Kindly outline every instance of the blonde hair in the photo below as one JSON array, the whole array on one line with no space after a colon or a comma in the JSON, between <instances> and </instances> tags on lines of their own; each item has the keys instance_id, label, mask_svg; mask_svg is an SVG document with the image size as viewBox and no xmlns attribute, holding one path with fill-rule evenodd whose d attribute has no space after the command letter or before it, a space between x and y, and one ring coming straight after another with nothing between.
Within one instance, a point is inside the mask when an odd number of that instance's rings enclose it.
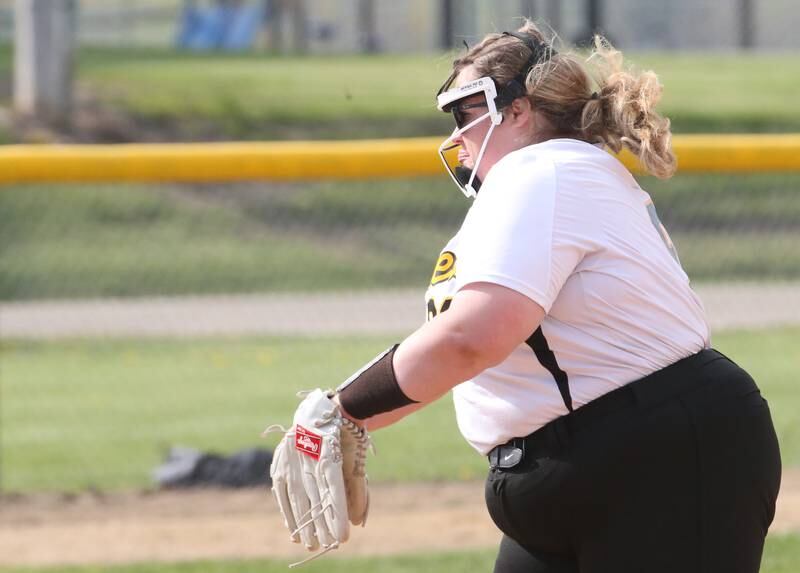
<instances>
[{"instance_id":1,"label":"blonde hair","mask_svg":"<svg viewBox=\"0 0 800 573\"><path fill-rule=\"evenodd\" d=\"M594 48L587 59L572 53L557 53L534 23L527 21L516 33L529 36L544 47L544 56L532 67L525 80L526 96L532 106L550 125L553 137L568 137L594 143L602 143L616 153L624 146L637 156L648 173L663 179L671 177L676 169L676 159L671 147L670 120L656 112L654 108L660 99L663 87L653 71L636 72L623 67L623 55L602 37L595 36ZM463 68L473 65L479 76L491 76L500 87L508 84L519 74L532 55L528 46L517 37L501 34L489 34L462 57L454 60L451 82Z\"/></svg>"}]
</instances>

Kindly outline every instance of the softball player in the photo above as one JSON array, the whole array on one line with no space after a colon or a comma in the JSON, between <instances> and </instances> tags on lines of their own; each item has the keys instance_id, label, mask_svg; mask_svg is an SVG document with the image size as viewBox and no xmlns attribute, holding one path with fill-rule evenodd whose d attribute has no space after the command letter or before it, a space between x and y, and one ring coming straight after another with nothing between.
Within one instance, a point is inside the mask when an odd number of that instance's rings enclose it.
<instances>
[{"instance_id":1,"label":"softball player","mask_svg":"<svg viewBox=\"0 0 800 573\"><path fill-rule=\"evenodd\" d=\"M491 34L455 62L453 72L438 95L439 109L452 113L458 126L439 151L460 147L461 167L450 173L456 183L474 202L456 236L442 249L427 292L428 322L410 337L374 360L340 387L336 398L349 418L374 430L391 423L452 389L459 427L465 439L490 462L485 494L490 515L504 534L495 566L496 572L757 572L780 483L780 455L768 408L749 374L711 347L704 312L651 201L624 166L609 152L628 147L652 175L667 178L675 171L668 121L653 110L662 89L653 73L635 74L622 69L621 54L599 39L588 65L573 55L556 53L533 24L528 23L516 33Z\"/></svg>"}]
</instances>

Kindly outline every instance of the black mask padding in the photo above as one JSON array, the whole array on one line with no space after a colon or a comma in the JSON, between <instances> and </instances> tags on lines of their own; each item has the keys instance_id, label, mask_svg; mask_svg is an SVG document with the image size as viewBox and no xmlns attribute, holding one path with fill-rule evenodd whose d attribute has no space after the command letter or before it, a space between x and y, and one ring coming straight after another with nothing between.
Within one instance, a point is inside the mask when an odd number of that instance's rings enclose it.
<instances>
[{"instance_id":1,"label":"black mask padding","mask_svg":"<svg viewBox=\"0 0 800 573\"><path fill-rule=\"evenodd\" d=\"M515 99L526 94L525 84L527 76L531 69L536 65L549 59L556 54L556 51L531 35L514 32L503 32L503 35L510 36L516 38L524 43L531 53L528 60L521 70L510 82L498 89L498 95L495 100L497 109L500 109L511 103Z\"/></svg>"}]
</instances>

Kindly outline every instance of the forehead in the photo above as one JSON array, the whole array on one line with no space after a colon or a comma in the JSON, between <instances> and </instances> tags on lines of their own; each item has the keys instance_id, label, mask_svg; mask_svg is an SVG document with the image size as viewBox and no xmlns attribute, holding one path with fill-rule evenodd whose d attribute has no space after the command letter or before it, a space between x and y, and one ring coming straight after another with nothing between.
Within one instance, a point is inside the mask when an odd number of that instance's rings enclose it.
<instances>
[{"instance_id":1,"label":"forehead","mask_svg":"<svg viewBox=\"0 0 800 573\"><path fill-rule=\"evenodd\" d=\"M454 82L454 87L459 87L477 79L480 77L473 65L469 65L460 71ZM473 94L461 99L456 103L460 104L470 104L485 101L485 94L482 92Z\"/></svg>"},{"instance_id":2,"label":"forehead","mask_svg":"<svg viewBox=\"0 0 800 573\"><path fill-rule=\"evenodd\" d=\"M437 105L438 109L445 112L449 112L454 104L460 101L477 99L481 97L485 98L491 95L492 99L496 97L496 90L492 78L475 77L475 70L472 68L459 70L455 77L451 76L441 89L437 95Z\"/></svg>"},{"instance_id":3,"label":"forehead","mask_svg":"<svg viewBox=\"0 0 800 573\"><path fill-rule=\"evenodd\" d=\"M469 65L462 69L456 77L454 83L453 87L459 87L468 83L474 80L478 79L478 75L474 65Z\"/></svg>"}]
</instances>

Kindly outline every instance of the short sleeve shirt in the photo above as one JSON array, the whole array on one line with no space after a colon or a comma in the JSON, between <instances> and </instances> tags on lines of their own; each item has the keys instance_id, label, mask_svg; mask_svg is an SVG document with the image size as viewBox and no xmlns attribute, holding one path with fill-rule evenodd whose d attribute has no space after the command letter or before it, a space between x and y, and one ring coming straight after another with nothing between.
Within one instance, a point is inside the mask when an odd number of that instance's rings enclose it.
<instances>
[{"instance_id":1,"label":"short sleeve shirt","mask_svg":"<svg viewBox=\"0 0 800 573\"><path fill-rule=\"evenodd\" d=\"M557 139L526 147L507 155L492 167L461 227L441 253L426 295L429 320L446 310L458 290L471 283L486 282L511 288L539 304L547 312L541 326L500 364L453 388L458 425L467 441L482 454L512 438L526 436L548 422L567 413L569 404L575 409L612 390L640 378L709 346L709 335L702 304L691 288L667 233L659 221L652 200L617 159L598 146L571 139Z\"/></svg>"}]
</instances>

